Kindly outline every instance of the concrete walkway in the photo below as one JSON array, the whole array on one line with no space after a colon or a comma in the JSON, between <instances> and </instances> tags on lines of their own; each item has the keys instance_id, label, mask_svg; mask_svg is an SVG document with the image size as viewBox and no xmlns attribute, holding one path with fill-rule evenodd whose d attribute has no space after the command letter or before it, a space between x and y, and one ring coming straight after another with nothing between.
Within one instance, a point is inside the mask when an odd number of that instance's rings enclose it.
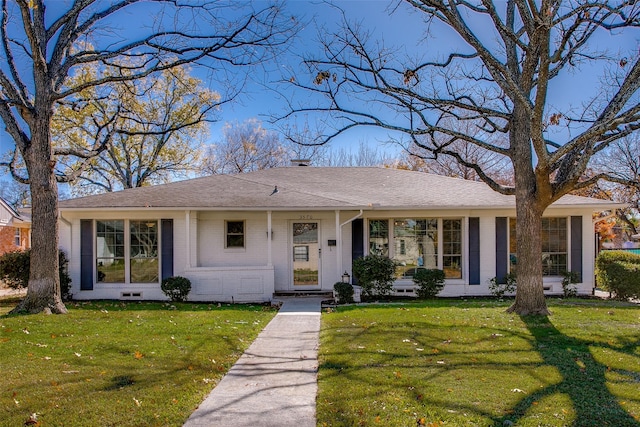
<instances>
[{"instance_id":1,"label":"concrete walkway","mask_svg":"<svg viewBox=\"0 0 640 427\"><path fill-rule=\"evenodd\" d=\"M183 427L210 426L232 427L237 426L284 427L288 426L305 427L316 427L315 402L317 391L317 356L320 325L321 297L292 297L281 299L284 303L278 313L209 395L185 423Z\"/></svg>"}]
</instances>

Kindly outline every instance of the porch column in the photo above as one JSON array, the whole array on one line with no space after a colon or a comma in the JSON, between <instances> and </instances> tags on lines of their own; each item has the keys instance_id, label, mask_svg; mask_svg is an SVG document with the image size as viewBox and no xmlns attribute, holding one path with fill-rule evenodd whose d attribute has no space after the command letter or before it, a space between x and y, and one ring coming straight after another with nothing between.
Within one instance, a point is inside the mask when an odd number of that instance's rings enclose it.
<instances>
[{"instance_id":1,"label":"porch column","mask_svg":"<svg viewBox=\"0 0 640 427\"><path fill-rule=\"evenodd\" d=\"M338 276L342 275L343 269L343 260L342 253L343 249L342 234L342 226L340 222L340 211L336 209L335 214L335 220L337 247L337 272ZM333 281L339 281L339 277L337 276Z\"/></svg>"},{"instance_id":2,"label":"porch column","mask_svg":"<svg viewBox=\"0 0 640 427\"><path fill-rule=\"evenodd\" d=\"M191 268L191 211L187 210L185 213L185 235L186 257L186 267L187 269Z\"/></svg>"},{"instance_id":3,"label":"porch column","mask_svg":"<svg viewBox=\"0 0 640 427\"><path fill-rule=\"evenodd\" d=\"M268 267L272 267L273 266L272 259L272 211L267 211L267 258L268 262L267 263Z\"/></svg>"}]
</instances>

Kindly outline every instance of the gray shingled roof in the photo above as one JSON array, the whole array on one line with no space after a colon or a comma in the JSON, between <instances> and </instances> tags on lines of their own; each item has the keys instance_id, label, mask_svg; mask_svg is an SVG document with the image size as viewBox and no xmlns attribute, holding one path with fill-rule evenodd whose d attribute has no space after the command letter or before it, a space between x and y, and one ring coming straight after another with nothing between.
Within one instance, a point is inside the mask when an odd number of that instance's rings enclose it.
<instances>
[{"instance_id":1,"label":"gray shingled roof","mask_svg":"<svg viewBox=\"0 0 640 427\"><path fill-rule=\"evenodd\" d=\"M285 210L298 209L378 209L471 208L475 209L515 207L515 197L498 194L483 183L436 175L403 170L367 167L359 168L285 167L234 175L215 175L161 185L133 189L61 201L60 209L148 208ZM563 196L554 206L579 206L606 209L614 205L610 202L577 196ZM279 191L275 195L270 195L276 185Z\"/></svg>"}]
</instances>

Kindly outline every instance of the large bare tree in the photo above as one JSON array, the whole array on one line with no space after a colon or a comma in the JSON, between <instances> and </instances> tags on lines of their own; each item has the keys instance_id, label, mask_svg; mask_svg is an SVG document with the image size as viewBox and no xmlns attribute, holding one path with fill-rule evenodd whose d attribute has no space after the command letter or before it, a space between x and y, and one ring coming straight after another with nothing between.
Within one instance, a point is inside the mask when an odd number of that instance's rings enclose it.
<instances>
[{"instance_id":1,"label":"large bare tree","mask_svg":"<svg viewBox=\"0 0 640 427\"><path fill-rule=\"evenodd\" d=\"M119 82L133 81L186 64L200 65L207 68L208 78L220 93L219 84L231 98L241 90L243 79L238 67L249 66L273 58L292 36L297 25L291 17L284 15L279 5L267 5L257 10L247 3L242 8L234 2L214 2L162 0L147 2L132 0L48 2L41 0L1 0L0 34L3 56L0 65L0 117L15 144L12 167L13 176L29 182L32 201L32 244L30 277L27 296L15 310L37 312L46 308L56 313L63 313L67 310L61 301L58 274L58 200L57 183L70 178L61 174L56 163L57 155L73 155L88 160L108 147L112 136L108 131L108 120L94 145L81 149L52 145L51 125L55 107L63 103L79 103L87 90ZM76 72L92 68L96 76L86 79L74 79ZM145 17L140 26L128 26L134 16ZM13 167L23 163L25 175Z\"/></svg>"},{"instance_id":2,"label":"large bare tree","mask_svg":"<svg viewBox=\"0 0 640 427\"><path fill-rule=\"evenodd\" d=\"M406 12L412 25L422 25L423 33L414 39L407 22L402 29L404 38L401 46L390 46L362 28L367 24L345 21L340 31L320 33L321 55L306 59L311 77L287 76L286 83L305 89L305 103L291 102L291 115L319 112L334 120L334 132L325 136L327 141L357 126L376 126L404 135L417 146L439 156L449 156L473 171L495 191L516 197L517 236L529 236L517 241L518 265L518 285L516 299L508 311L523 314L548 314L542 285L541 244L541 218L546 208L571 190L589 185L601 179L620 179L605 172L586 179L583 174L592 156L639 128L640 62L636 44L629 52L604 52L602 44L620 34L637 39L640 8L636 0L595 1L579 0L492 1L440 0L405 0L390 5L395 13ZM472 163L456 149L459 140L505 157L512 164L515 186L504 185L491 178L479 164ZM553 105L554 92L575 79L585 79L581 90L571 94L572 100ZM600 90L590 90L589 74L599 68L603 71ZM461 132L464 127L450 124L473 120L482 131L480 135ZM320 96L317 104L308 103L313 94ZM415 42L418 51L404 48ZM441 38L432 44L432 35Z\"/></svg>"}]
</instances>

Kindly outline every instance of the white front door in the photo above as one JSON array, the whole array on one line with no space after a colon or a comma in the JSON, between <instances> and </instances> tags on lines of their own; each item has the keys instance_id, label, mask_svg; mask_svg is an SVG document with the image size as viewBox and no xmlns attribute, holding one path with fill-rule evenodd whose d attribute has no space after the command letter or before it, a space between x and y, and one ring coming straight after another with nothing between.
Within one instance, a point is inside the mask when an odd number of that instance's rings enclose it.
<instances>
[{"instance_id":1,"label":"white front door","mask_svg":"<svg viewBox=\"0 0 640 427\"><path fill-rule=\"evenodd\" d=\"M292 278L293 288L307 290L320 288L320 270L321 253L318 222L310 221L306 222L292 222L291 234Z\"/></svg>"}]
</instances>

